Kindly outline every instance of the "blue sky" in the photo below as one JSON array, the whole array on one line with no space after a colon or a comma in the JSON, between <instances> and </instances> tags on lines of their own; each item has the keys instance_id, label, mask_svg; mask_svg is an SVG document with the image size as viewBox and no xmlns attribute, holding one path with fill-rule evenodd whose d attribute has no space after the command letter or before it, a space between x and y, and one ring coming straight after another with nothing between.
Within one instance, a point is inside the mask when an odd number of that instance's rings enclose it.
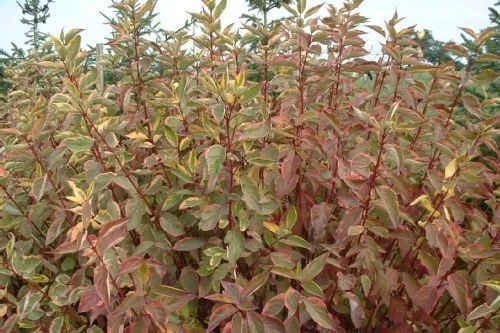
<instances>
[{"instance_id":1,"label":"blue sky","mask_svg":"<svg viewBox=\"0 0 500 333\"><path fill-rule=\"evenodd\" d=\"M425 28L432 30L435 38L445 41L453 40L460 41L460 30L456 27L463 26L478 30L489 25L488 12L488 7L494 4L496 0L365 0L361 7L361 13L369 18L372 24L383 24L384 20L391 17L393 12L397 9L400 16L406 17L401 26L418 24L417 30ZM56 0L51 6L51 16L46 24L41 27L42 31L54 34L59 33L61 29L80 28L85 29L83 36L83 44L93 44L103 41L105 37L109 35L109 28L103 24L104 20L99 11L111 13L108 7L112 1L106 0ZM0 0L0 31L4 32L0 36L0 48L10 49L10 42L14 42L20 45L25 41L24 34L25 28L19 21L21 14L15 0ZM161 23L161 27L168 30L173 30L181 26L189 18L188 11L196 11L201 8L201 0L158 0L159 19ZM222 22L228 24L247 10L245 0L228 0L228 5ZM324 2L340 5L341 0L308 0L309 7ZM376 41L374 35L368 35L369 45L375 45ZM275 11L272 16L278 16L281 12Z\"/></svg>"}]
</instances>

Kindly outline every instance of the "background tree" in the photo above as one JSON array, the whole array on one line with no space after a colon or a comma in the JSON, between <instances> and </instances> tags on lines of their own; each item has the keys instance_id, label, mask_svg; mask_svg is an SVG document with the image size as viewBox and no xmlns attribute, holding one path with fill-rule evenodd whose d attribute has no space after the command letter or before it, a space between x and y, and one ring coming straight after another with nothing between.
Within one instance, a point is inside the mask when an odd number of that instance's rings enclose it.
<instances>
[{"instance_id":1,"label":"background tree","mask_svg":"<svg viewBox=\"0 0 500 333\"><path fill-rule=\"evenodd\" d=\"M423 53L423 58L430 63L436 65L446 63L452 61L453 59L447 51L443 48L446 43L435 39L431 31L425 28L419 35L419 40Z\"/></svg>"},{"instance_id":2,"label":"background tree","mask_svg":"<svg viewBox=\"0 0 500 333\"><path fill-rule=\"evenodd\" d=\"M51 0L47 0L44 4L39 0L27 0L22 4L17 2L22 11L22 13L24 16L21 20L21 22L29 27L28 31L24 34L29 40L25 43L30 46L35 51L35 55L37 55L39 50L45 39L47 35L41 32L39 28L39 24L45 24L50 15L49 12L49 4L55 1Z\"/></svg>"}]
</instances>

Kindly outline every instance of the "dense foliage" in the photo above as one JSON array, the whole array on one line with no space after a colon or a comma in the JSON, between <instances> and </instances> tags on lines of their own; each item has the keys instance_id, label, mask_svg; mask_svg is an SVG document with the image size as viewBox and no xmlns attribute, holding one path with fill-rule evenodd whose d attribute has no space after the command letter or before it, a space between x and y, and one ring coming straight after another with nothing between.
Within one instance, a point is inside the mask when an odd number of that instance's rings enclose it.
<instances>
[{"instance_id":1,"label":"dense foliage","mask_svg":"<svg viewBox=\"0 0 500 333\"><path fill-rule=\"evenodd\" d=\"M498 78L497 65L479 71L477 65L498 63L500 55L484 52L484 45L498 30L466 31L472 39L474 51L461 45L446 46L455 59L435 66L422 61L413 27L402 27L396 14L383 27L367 25L386 39L380 61L366 61L362 29L368 21L356 11L362 0L347 1L342 8L327 5L326 17L317 18L320 6L309 8L304 0L292 6L282 3L290 15L271 27L257 21L238 32L234 26L222 27L220 19L227 1L203 0L203 12L193 14L200 32L194 37L181 29L166 40L149 40L154 1L115 0L109 51L103 61L107 78L103 93L96 86L95 54L81 49L80 29L49 38L54 51L38 59L30 57L9 70L11 88L6 101L0 103L0 327L2 332L317 332L498 332L500 303L499 206L498 92L487 89ZM453 61L462 61L466 66L458 72ZM258 37L255 47L247 46Z\"/></svg>"}]
</instances>

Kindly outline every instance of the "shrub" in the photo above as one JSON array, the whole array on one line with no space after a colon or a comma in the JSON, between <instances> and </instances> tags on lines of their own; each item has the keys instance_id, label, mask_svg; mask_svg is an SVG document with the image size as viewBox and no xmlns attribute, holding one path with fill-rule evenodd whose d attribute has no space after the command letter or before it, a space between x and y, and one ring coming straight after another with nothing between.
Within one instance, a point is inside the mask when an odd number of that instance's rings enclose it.
<instances>
[{"instance_id":1,"label":"shrub","mask_svg":"<svg viewBox=\"0 0 500 333\"><path fill-rule=\"evenodd\" d=\"M458 73L453 63L434 66L421 62L413 28L396 28L401 19L395 14L384 27L368 25L386 39L379 61L366 61L362 27L368 20L356 12L361 0L347 1L341 9L329 4L327 16L316 19L319 6L310 8L300 0L279 23L247 26L244 36L219 21L227 1L203 0L203 11L194 15L201 32L192 38L182 29L165 40L148 40L154 1L125 0L111 5L117 11L104 65L108 82L102 92L96 87L97 71L86 61L95 55L81 49L80 29L49 38L55 50L38 61L30 58L9 70L12 88L1 108L0 202L1 206L0 314L3 332L199 332L203 331L280 332L418 332L499 330L499 203L498 96L486 90L499 74L493 71L472 71L476 63L498 61L499 55L481 54L482 46L496 31L468 32L474 39L475 55L459 44L446 47L467 65ZM260 41L252 50L245 44L257 37ZM472 84L481 97L467 93Z\"/></svg>"}]
</instances>

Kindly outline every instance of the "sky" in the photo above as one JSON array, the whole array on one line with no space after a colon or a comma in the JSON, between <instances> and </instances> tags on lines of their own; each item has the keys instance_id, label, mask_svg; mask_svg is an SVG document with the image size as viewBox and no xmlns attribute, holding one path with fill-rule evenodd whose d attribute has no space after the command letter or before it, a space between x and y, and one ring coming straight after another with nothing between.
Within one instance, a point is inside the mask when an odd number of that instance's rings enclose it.
<instances>
[{"instance_id":1,"label":"sky","mask_svg":"<svg viewBox=\"0 0 500 333\"><path fill-rule=\"evenodd\" d=\"M361 14L369 18L371 24L383 25L385 19L389 19L396 9L400 17L407 18L401 23L401 27L417 24L417 30L428 29L433 32L434 38L444 41L461 41L459 27L467 27L477 30L481 29L489 25L488 7L493 6L496 0L365 0L360 9ZM109 7L111 0L56 0L51 4L50 11L51 16L46 24L41 26L41 30L47 33L58 34L62 29L81 28L86 30L82 33L83 45L94 45L99 42L104 42L110 31L109 27L104 24L105 20L99 12L112 13ZM11 41L21 46L25 41L24 32L27 28L20 23L21 11L15 0L0 0L0 48L9 50ZM158 7L160 27L167 30L175 30L182 26L189 17L188 12L195 12L201 9L201 0L158 0ZM223 24L231 23L247 11L246 2L242 0L227 0L228 4L223 18ZM331 3L337 6L341 5L341 0L308 0L308 6L324 3ZM367 37L370 48L375 48L377 43L375 35L370 33ZM270 17L277 17L284 12L275 10Z\"/></svg>"}]
</instances>

